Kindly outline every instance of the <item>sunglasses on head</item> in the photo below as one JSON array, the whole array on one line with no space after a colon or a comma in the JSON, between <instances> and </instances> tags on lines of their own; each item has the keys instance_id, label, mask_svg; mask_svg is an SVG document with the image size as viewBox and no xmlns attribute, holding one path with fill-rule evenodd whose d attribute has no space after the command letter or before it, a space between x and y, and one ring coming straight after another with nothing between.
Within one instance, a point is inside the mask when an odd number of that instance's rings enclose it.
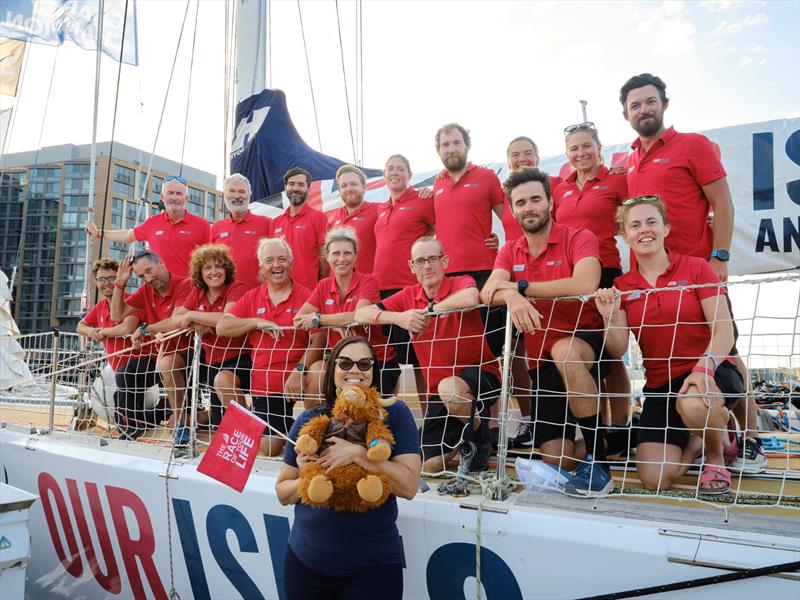
<instances>
[{"instance_id":1,"label":"sunglasses on head","mask_svg":"<svg viewBox=\"0 0 800 600\"><path fill-rule=\"evenodd\" d=\"M645 195L643 196L639 196L627 199L621 204L624 206L628 206L641 203L653 202L660 201L660 197L656 195Z\"/></svg>"},{"instance_id":2,"label":"sunglasses on head","mask_svg":"<svg viewBox=\"0 0 800 600\"><path fill-rule=\"evenodd\" d=\"M187 185L187 181L183 178L178 176L170 175L165 178L165 182L169 182L175 180L184 185Z\"/></svg>"},{"instance_id":3,"label":"sunglasses on head","mask_svg":"<svg viewBox=\"0 0 800 600\"><path fill-rule=\"evenodd\" d=\"M371 369L374 361L370 358L363 358L355 361L347 357L340 357L334 360L335 362L340 369L347 371L351 370L355 364L359 370L363 372L367 371Z\"/></svg>"},{"instance_id":4,"label":"sunglasses on head","mask_svg":"<svg viewBox=\"0 0 800 600\"><path fill-rule=\"evenodd\" d=\"M132 255L132 260L135 261L142 258L146 256L149 257L159 257L156 253L148 249L143 249L136 252Z\"/></svg>"},{"instance_id":5,"label":"sunglasses on head","mask_svg":"<svg viewBox=\"0 0 800 600\"><path fill-rule=\"evenodd\" d=\"M587 122L589 121L581 123L567 126L564 130L564 134L566 135L578 130L596 130L595 126L593 122Z\"/></svg>"}]
</instances>

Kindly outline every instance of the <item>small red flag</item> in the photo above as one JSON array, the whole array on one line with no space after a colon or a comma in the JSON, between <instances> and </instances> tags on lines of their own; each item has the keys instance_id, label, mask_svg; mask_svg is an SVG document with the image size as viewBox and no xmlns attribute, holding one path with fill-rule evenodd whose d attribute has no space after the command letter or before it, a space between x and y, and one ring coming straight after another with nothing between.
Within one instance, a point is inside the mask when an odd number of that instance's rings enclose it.
<instances>
[{"instance_id":1,"label":"small red flag","mask_svg":"<svg viewBox=\"0 0 800 600\"><path fill-rule=\"evenodd\" d=\"M261 438L267 424L253 413L235 402L231 402L226 410L223 418L206 452L197 467L197 471L221 482L240 492L244 489L258 452Z\"/></svg>"}]
</instances>

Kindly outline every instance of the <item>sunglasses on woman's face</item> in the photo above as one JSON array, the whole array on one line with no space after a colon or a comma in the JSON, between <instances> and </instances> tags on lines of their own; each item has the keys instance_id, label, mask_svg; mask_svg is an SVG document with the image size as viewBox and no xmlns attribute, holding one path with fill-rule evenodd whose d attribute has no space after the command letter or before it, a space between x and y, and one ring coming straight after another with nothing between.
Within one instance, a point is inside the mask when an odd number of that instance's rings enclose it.
<instances>
[{"instance_id":1,"label":"sunglasses on woman's face","mask_svg":"<svg viewBox=\"0 0 800 600\"><path fill-rule=\"evenodd\" d=\"M339 368L345 371L350 371L355 364L360 371L364 372L372 369L373 361L371 358L363 358L355 361L347 357L340 357L335 360L335 362Z\"/></svg>"}]
</instances>

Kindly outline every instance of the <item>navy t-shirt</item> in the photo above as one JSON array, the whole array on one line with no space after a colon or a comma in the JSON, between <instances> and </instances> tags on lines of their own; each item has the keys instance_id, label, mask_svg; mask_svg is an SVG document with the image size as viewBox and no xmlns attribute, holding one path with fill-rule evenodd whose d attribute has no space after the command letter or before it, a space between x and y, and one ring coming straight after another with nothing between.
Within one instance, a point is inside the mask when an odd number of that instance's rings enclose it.
<instances>
[{"instance_id":1,"label":"navy t-shirt","mask_svg":"<svg viewBox=\"0 0 800 600\"><path fill-rule=\"evenodd\" d=\"M315 508L299 503L295 505L295 516L289 539L289 546L296 556L309 568L322 574L346 576L376 565L397 564L402 562L402 551L399 534L396 524L398 510L395 496L390 494L385 503L363 513L339 512L325 508ZM388 416L386 424L394 436L396 442L390 458L401 454L420 454L419 438L415 421L407 405L400 400L387 408ZM289 435L295 441L301 427L312 418L322 414L323 408L308 409L297 419ZM297 468L295 448L291 443L285 446L284 463Z\"/></svg>"}]
</instances>

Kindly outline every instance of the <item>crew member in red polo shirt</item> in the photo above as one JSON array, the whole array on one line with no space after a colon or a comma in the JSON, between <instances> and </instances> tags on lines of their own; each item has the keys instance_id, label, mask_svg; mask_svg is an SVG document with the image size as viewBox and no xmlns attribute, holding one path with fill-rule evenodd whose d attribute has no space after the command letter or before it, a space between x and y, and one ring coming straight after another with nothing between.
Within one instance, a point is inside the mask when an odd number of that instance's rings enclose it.
<instances>
[{"instance_id":1,"label":"crew member in red polo shirt","mask_svg":"<svg viewBox=\"0 0 800 600\"><path fill-rule=\"evenodd\" d=\"M365 324L386 324L399 326L408 330L428 386L429 400L422 431L423 467L428 472L442 471L461 443L463 433L472 415L476 415L471 427L475 453L470 460L470 471L486 470L491 446L488 433L489 408L496 402L500 388L500 375L498 363L484 339L483 326L478 312L470 309L478 305L478 289L470 276L445 277L448 259L440 242L433 237L423 237L413 245L409 265L419 282L375 304L356 310L356 321ZM458 312L436 314L450 309Z\"/></svg>"},{"instance_id":2,"label":"crew member in red polo shirt","mask_svg":"<svg viewBox=\"0 0 800 600\"><path fill-rule=\"evenodd\" d=\"M293 265L292 249L283 238L265 238L259 243L258 256L263 284L249 291L219 319L216 329L217 335L234 338L246 335L250 346L253 366L250 388L254 412L266 420L271 427L287 435L294 421L292 417L293 403L301 398L307 366L321 358L322 335L293 328L293 319L311 293L308 289L293 281L292 275ZM270 456L277 456L283 449L285 438L275 436L271 428L261 442L261 451Z\"/></svg>"},{"instance_id":3,"label":"crew member in red polo shirt","mask_svg":"<svg viewBox=\"0 0 800 600\"><path fill-rule=\"evenodd\" d=\"M670 251L707 260L722 281L727 281L733 227L734 209L725 171L721 163L719 148L703 135L691 133L680 133L664 127L664 113L669 105L664 81L651 74L645 73L631 78L621 87L620 96L624 116L639 136L632 144L633 151L628 160L627 186L630 196L658 195L665 204L668 218L674 229L665 242ZM757 433L757 411L754 396L746 402L738 403L734 411L739 422L744 425L744 438L739 448L740 453L733 466L749 472L759 472L767 465ZM748 371L734 344L730 354L744 380L749 383ZM734 321L734 339L738 338L738 330ZM713 221L707 219L713 211ZM731 313L730 299L726 296Z\"/></svg>"},{"instance_id":4,"label":"crew member in red polo shirt","mask_svg":"<svg viewBox=\"0 0 800 600\"><path fill-rule=\"evenodd\" d=\"M364 173L356 167L351 165L344 165L337 170L335 176L342 201L344 205L334 213L330 221L330 227L339 227L344 226L351 227L357 235L359 252L355 267L359 273L372 274L375 256L376 241L374 229L378 214L378 204L365 201L364 197L366 181Z\"/></svg>"},{"instance_id":5,"label":"crew member in red polo shirt","mask_svg":"<svg viewBox=\"0 0 800 600\"><path fill-rule=\"evenodd\" d=\"M540 160L538 148L534 141L526 136L518 136L511 141L507 148L507 162L509 173L524 167L538 167ZM502 220L505 236L505 242L513 241L523 235L523 231L514 217L508 202L508 198L504 196L504 206ZM550 176L550 189L554 190L562 182L562 178L558 176Z\"/></svg>"},{"instance_id":6,"label":"crew member in red polo shirt","mask_svg":"<svg viewBox=\"0 0 800 600\"><path fill-rule=\"evenodd\" d=\"M285 191L290 204L281 215L273 219L271 237L283 237L288 243L294 256L293 279L300 285L310 290L315 287L320 278L327 276L327 263L321 253L328 224L326 216L321 212L307 205L311 177L309 172L299 167L293 167L284 174Z\"/></svg>"},{"instance_id":7,"label":"crew member in red polo shirt","mask_svg":"<svg viewBox=\"0 0 800 600\"><path fill-rule=\"evenodd\" d=\"M575 447L575 421L580 426L588 453L565 488L567 493L579 496L596 496L608 494L614 486L605 459L604 433L599 424L599 385L607 370L603 347L602 321L593 304L574 300L551 301L542 299L589 294L596 290L600 275L597 239L589 230L572 228L553 222L550 215L552 208L548 175L538 169L526 167L511 173L504 184L513 212L526 235L504 246L499 255L493 272L481 294L484 303L506 303L516 327L524 333L534 395L534 442L547 462L571 468L578 457Z\"/></svg>"},{"instance_id":8,"label":"crew member in red polo shirt","mask_svg":"<svg viewBox=\"0 0 800 600\"><path fill-rule=\"evenodd\" d=\"M378 291L373 275L360 273L355 269L360 251L360 245L355 231L349 227L335 227L326 234L325 251L331 274L320 282L294 319L295 326L305 330L327 326L325 347L331 350L343 336L359 335L369 340L379 361L380 379L377 386L382 395L387 396L394 394L400 371L394 347L389 345L388 339L380 326L361 327L353 326L355 309L373 304L380 300ZM306 408L312 408L322 402L323 379L326 368L324 361L319 361L309 367L304 403Z\"/></svg>"},{"instance_id":9,"label":"crew member in red polo shirt","mask_svg":"<svg viewBox=\"0 0 800 600\"><path fill-rule=\"evenodd\" d=\"M253 214L249 209L251 194L251 186L249 180L241 174L234 174L225 179L223 186L223 197L230 216L215 223L211 229L211 241L216 244L224 244L231 249L231 254L236 266L236 281L245 284L249 290L260 284L258 275L259 270L256 252L259 239L270 236L271 222L269 217Z\"/></svg>"},{"instance_id":10,"label":"crew member in red polo shirt","mask_svg":"<svg viewBox=\"0 0 800 600\"><path fill-rule=\"evenodd\" d=\"M152 251L160 256L171 273L183 277L188 276L188 265L191 253L195 247L210 242L210 225L206 220L187 212L188 194L186 182L182 177L168 176L163 183L160 194L161 200L164 206L164 211L149 218L142 224L132 229L118 230L104 230L102 235L111 241L130 244L136 241L146 241ZM85 224L87 232L95 237L100 238L101 234L94 222L88 220Z\"/></svg>"},{"instance_id":11,"label":"crew member in red polo shirt","mask_svg":"<svg viewBox=\"0 0 800 600\"><path fill-rule=\"evenodd\" d=\"M630 200L618 211L620 228L636 257L636 263L628 273L617 278L614 287L598 290L595 302L607 325L607 345L613 353L627 348L630 327L641 348L646 379L644 405L637 436L637 471L644 486L651 490L666 490L685 473L704 448L704 464L699 481L699 492L707 494L721 494L730 490L730 472L726 470L723 452L723 435L728 419L727 406L737 403L744 394L744 383L738 371L727 359L733 340L733 330L727 304L721 297L725 292L716 274L704 259L666 251L665 240L671 231L664 204L657 198L646 196ZM692 289L693 285L707 286Z\"/></svg>"},{"instance_id":12,"label":"crew member in red polo shirt","mask_svg":"<svg viewBox=\"0 0 800 600\"><path fill-rule=\"evenodd\" d=\"M146 392L158 384L155 358L149 349L134 349L131 339L127 336L135 331L139 321L138 314L131 314L121 322L111 320L109 300L112 298L120 261L109 259L101 259L94 262L92 269L98 290L102 297L88 313L77 324L76 333L97 341L102 341L109 365L114 372L117 389L115 396L116 415L121 439L136 439L145 432L146 428L156 426L165 412L153 406L146 407Z\"/></svg>"},{"instance_id":13,"label":"crew member in red polo shirt","mask_svg":"<svg viewBox=\"0 0 800 600\"><path fill-rule=\"evenodd\" d=\"M138 311L144 321L133 335L134 344L140 343L144 337L158 333L169 333L173 331L171 317L175 308L182 305L192 290L191 280L170 273L163 261L157 254L149 250L145 250L126 256L120 265L111 302L111 317L120 320ZM170 339L160 344L156 366L164 384L173 414L174 428L173 437L176 448L185 447L190 441L191 433L186 424L186 413L183 409L186 377L185 370L190 361L190 350L191 336L182 335ZM145 283L135 292L125 299L124 291L133 271ZM198 413L198 423L208 423L208 414L204 411Z\"/></svg>"},{"instance_id":14,"label":"crew member in red polo shirt","mask_svg":"<svg viewBox=\"0 0 800 600\"><path fill-rule=\"evenodd\" d=\"M199 381L211 391L211 424L218 425L222 416L222 411L233 400L245 405L244 390L249 390L250 371L252 366L245 337L231 338L217 336L215 331L216 325L224 312L231 307L249 289L246 285L235 280L236 267L231 257L229 247L222 244L206 244L194 250L190 264L190 277L193 288L181 306L174 308L172 319L172 329L178 330L191 328L203 334L201 340L203 355L200 362Z\"/></svg>"},{"instance_id":15,"label":"crew member in red polo shirt","mask_svg":"<svg viewBox=\"0 0 800 600\"><path fill-rule=\"evenodd\" d=\"M585 122L565 127L566 156L573 171L563 182L553 188L553 221L572 227L589 229L598 238L601 267L600 288L610 287L616 277L622 274L620 256L615 237L617 230L615 216L617 208L628 198L625 173L612 174L602 163L602 145L593 122ZM629 421L631 386L627 371L622 360L615 360L611 364L605 386L611 411L604 410L604 421L611 427L606 437L608 454L627 454L629 447Z\"/></svg>"}]
</instances>

